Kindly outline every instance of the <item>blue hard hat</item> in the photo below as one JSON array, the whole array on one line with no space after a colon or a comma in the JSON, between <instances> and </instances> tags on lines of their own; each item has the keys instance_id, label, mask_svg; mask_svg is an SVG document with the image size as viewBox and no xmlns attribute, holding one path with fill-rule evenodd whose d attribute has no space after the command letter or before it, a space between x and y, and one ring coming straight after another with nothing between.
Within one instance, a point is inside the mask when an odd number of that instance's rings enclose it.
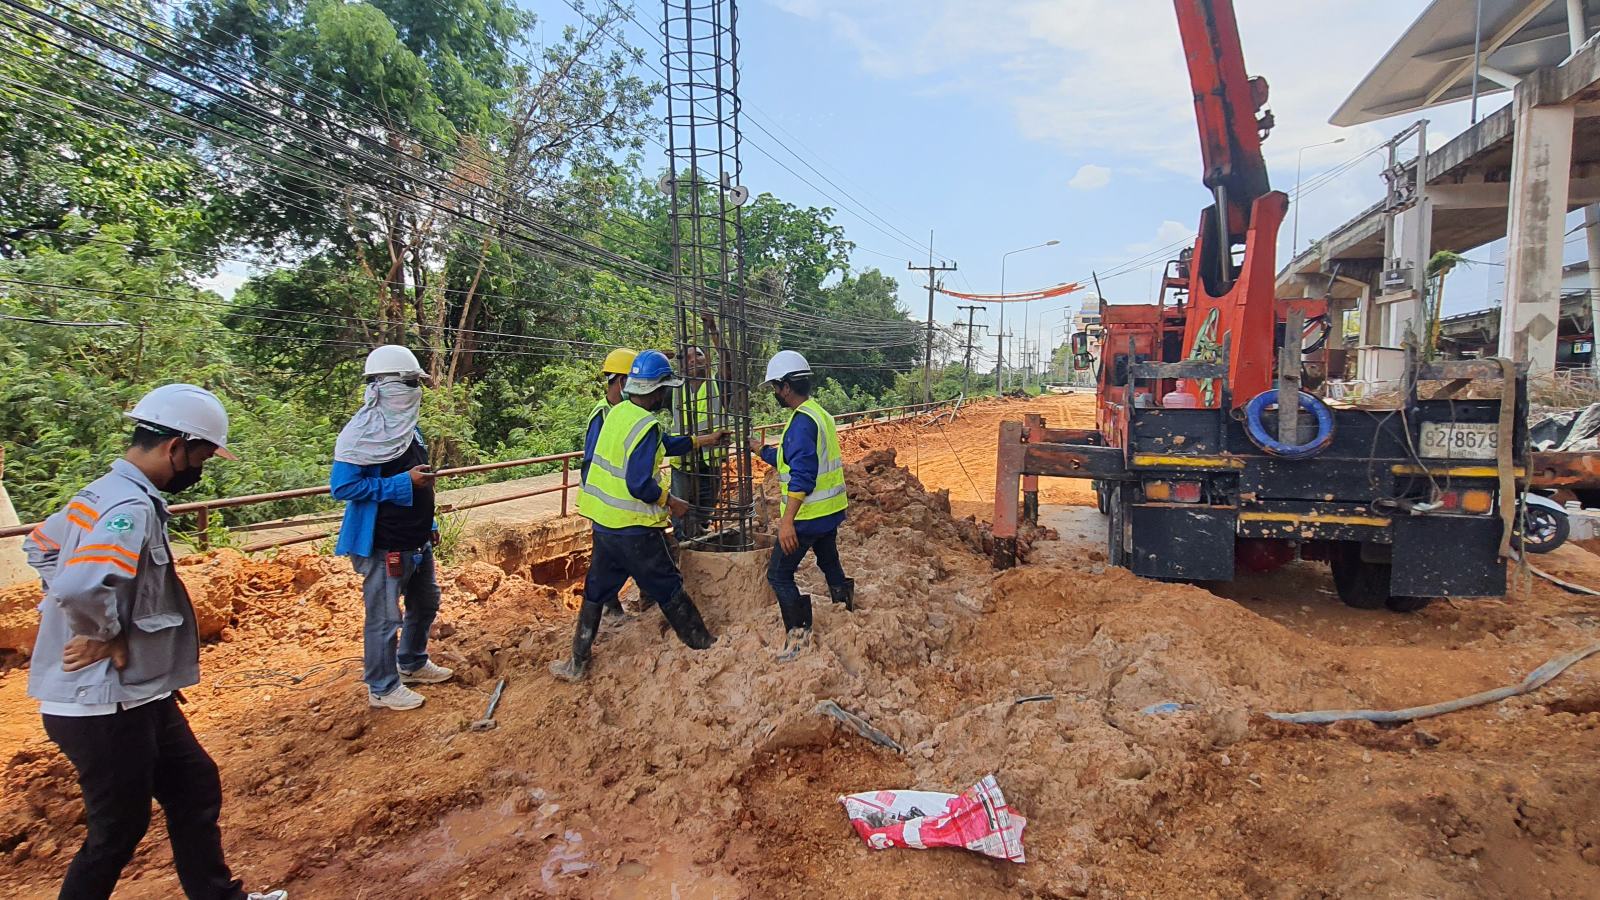
<instances>
[{"instance_id":1,"label":"blue hard hat","mask_svg":"<svg viewBox=\"0 0 1600 900\"><path fill-rule=\"evenodd\" d=\"M657 350L647 350L638 354L632 365L624 391L630 394L642 394L649 393L662 386L677 387L683 383L683 379L675 375L670 362L664 354Z\"/></svg>"},{"instance_id":2,"label":"blue hard hat","mask_svg":"<svg viewBox=\"0 0 1600 900\"><path fill-rule=\"evenodd\" d=\"M673 373L671 363L661 351L655 350L645 350L637 355L629 371L629 377L645 380L658 380L672 377Z\"/></svg>"}]
</instances>

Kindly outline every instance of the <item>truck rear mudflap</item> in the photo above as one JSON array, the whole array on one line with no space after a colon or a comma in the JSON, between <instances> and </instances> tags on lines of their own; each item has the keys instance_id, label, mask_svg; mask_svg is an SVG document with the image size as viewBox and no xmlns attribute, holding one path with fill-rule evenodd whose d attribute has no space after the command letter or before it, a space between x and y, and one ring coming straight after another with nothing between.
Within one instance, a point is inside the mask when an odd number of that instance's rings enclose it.
<instances>
[{"instance_id":1,"label":"truck rear mudflap","mask_svg":"<svg viewBox=\"0 0 1600 900\"><path fill-rule=\"evenodd\" d=\"M1386 576L1389 593L1396 597L1501 596L1505 588L1505 564L1497 557L1501 524L1495 516L1430 514L1386 516L1354 504L1281 502L1240 510L1230 506L1148 502L1129 504L1122 544L1126 547L1126 565L1137 575L1170 580L1221 581L1234 579L1237 540L1291 541L1303 547L1306 558L1332 559L1332 550L1346 548L1375 566L1370 577Z\"/></svg>"},{"instance_id":2,"label":"truck rear mudflap","mask_svg":"<svg viewBox=\"0 0 1600 900\"><path fill-rule=\"evenodd\" d=\"M1498 556L1502 524L1495 516L1426 514L1414 516L1395 516L1391 528L1391 594L1403 597L1499 597L1506 592L1506 565Z\"/></svg>"}]
</instances>

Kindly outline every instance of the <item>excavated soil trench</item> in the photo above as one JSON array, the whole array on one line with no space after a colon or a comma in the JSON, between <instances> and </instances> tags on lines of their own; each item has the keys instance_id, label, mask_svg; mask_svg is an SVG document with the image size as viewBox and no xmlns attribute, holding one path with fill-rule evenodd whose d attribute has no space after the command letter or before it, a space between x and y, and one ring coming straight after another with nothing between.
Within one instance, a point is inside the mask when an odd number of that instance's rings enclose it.
<instances>
[{"instance_id":1,"label":"excavated soil trench","mask_svg":"<svg viewBox=\"0 0 1600 900\"><path fill-rule=\"evenodd\" d=\"M1319 592L1281 600L1223 599L1193 587L1150 583L1104 566L1092 544L1037 535L1030 564L997 576L987 567L987 530L951 514L951 495L926 491L905 464L976 480L999 419L1052 404L1083 412L1082 397L972 408L948 432L952 460L903 434L898 454L864 452L872 431L850 432L847 475L853 511L839 543L846 568L858 580L858 611L816 603L816 648L789 665L773 662L783 630L757 576L700 600L718 644L703 653L684 649L654 610L602 631L587 684L553 683L543 668L567 649L581 569L581 531L555 570L515 532L479 538L476 561L441 572L446 594L434 651L460 678L425 690L429 703L416 713L369 713L358 685L360 587L345 561L295 555L255 562L222 552L194 564L229 621L203 653L204 683L189 693L188 715L222 769L229 857L251 887L287 886L296 898L747 897L853 896L1062 897L1592 896L1600 857L1600 801L1591 773L1600 743L1600 660L1583 662L1537 695L1402 728L1284 726L1263 718L1265 710L1424 703L1509 682L1552 655L1600 638L1594 604L1535 580L1502 601L1438 604L1413 616L1351 611ZM70 768L41 734L19 669L0 675L0 897L49 898L84 828ZM960 851L869 851L850 829L835 797L888 786L958 790L992 771L1028 822L1026 866L995 862ZM152 900L179 894L159 820L126 873L119 897ZM908 749L902 756L876 747L811 712L824 699L864 716ZM1557 575L1600 585L1598 560L1574 546L1543 560ZM498 675L509 679L494 731L470 732ZM801 586L825 599L821 575L806 565ZM1172 715L1141 712L1164 701L1181 704Z\"/></svg>"}]
</instances>

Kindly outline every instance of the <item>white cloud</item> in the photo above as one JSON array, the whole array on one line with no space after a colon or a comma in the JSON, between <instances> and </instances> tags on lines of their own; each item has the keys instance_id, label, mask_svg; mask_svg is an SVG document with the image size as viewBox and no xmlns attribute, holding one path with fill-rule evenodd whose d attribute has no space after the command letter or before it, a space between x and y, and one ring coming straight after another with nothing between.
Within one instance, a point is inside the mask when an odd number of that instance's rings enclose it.
<instances>
[{"instance_id":1,"label":"white cloud","mask_svg":"<svg viewBox=\"0 0 1600 900\"><path fill-rule=\"evenodd\" d=\"M206 290L211 290L226 299L231 299L240 286L253 275L249 269L241 265L229 262L223 265L214 275L200 279L199 287Z\"/></svg>"},{"instance_id":2,"label":"white cloud","mask_svg":"<svg viewBox=\"0 0 1600 900\"><path fill-rule=\"evenodd\" d=\"M1170 0L1027 0L1009 5L965 0L773 0L774 4L792 14L826 23L841 41L857 50L866 73L887 79L917 79L940 88L966 91L1010 106L1024 137L1053 143L1069 154L1108 156L1120 170L1155 169L1200 175L1200 159L1190 85ZM1381 0L1238 0L1237 11L1248 71L1267 76L1278 126L1264 147L1281 188L1289 185L1299 148L1345 135L1345 144L1305 153L1308 176L1373 146L1403 126L1400 120L1343 130L1325 124L1328 117L1425 2ZM1304 43L1291 37L1314 33L1320 46L1356 48L1353 52L1324 55L1314 67L1306 65Z\"/></svg>"},{"instance_id":3,"label":"white cloud","mask_svg":"<svg viewBox=\"0 0 1600 900\"><path fill-rule=\"evenodd\" d=\"M1085 164L1079 168L1077 173L1067 182L1072 189L1088 191L1097 190L1105 187L1110 183L1112 170L1106 167L1092 164Z\"/></svg>"}]
</instances>

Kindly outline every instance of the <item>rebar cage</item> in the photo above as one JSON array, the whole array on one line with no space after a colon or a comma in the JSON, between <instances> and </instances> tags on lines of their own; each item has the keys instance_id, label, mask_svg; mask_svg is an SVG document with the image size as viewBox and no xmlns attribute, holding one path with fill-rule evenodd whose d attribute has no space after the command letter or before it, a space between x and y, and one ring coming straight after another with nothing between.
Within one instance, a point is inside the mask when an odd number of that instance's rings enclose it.
<instances>
[{"instance_id":1,"label":"rebar cage","mask_svg":"<svg viewBox=\"0 0 1600 900\"><path fill-rule=\"evenodd\" d=\"M675 432L684 435L726 430L731 438L727 447L697 451L680 460L674 471L674 491L691 505L689 513L677 527L680 543L701 549L744 550L753 548L754 493L751 455L746 447L753 428L750 415L751 355L755 349L749 323L740 237L741 207L749 195L741 183L737 7L733 0L663 0L663 22L668 171L663 187L671 196L671 259L675 286L678 356L687 380L675 399Z\"/></svg>"}]
</instances>

